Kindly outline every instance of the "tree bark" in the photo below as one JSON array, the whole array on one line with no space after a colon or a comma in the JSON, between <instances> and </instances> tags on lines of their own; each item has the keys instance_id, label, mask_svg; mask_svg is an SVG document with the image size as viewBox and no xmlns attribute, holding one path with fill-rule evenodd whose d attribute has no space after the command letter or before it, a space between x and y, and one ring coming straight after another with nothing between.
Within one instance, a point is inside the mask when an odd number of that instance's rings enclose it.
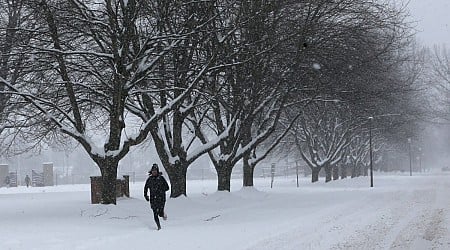
<instances>
[{"instance_id":1,"label":"tree bark","mask_svg":"<svg viewBox=\"0 0 450 250\"><path fill-rule=\"evenodd\" d=\"M182 195L186 196L187 195L186 190L186 178L187 168L180 163L178 162L168 167L165 168L167 172L170 182L171 188L171 192L170 197L172 198L176 198Z\"/></svg>"},{"instance_id":2,"label":"tree bark","mask_svg":"<svg viewBox=\"0 0 450 250\"><path fill-rule=\"evenodd\" d=\"M14 38L19 26L20 26L19 17L22 4L18 5L12 5L9 10L6 30L4 31L3 40L0 44L0 55L2 55L0 58L0 77L6 80L10 80L9 78L9 74L11 70L17 71L10 63L10 57L12 49L16 46L17 39ZM11 95L2 93L0 93L0 124L2 123L4 118L6 118L6 114L4 112L6 108L6 104L9 99ZM3 92L5 90L6 86L0 84L0 92ZM0 133L1 131L1 125L0 127ZM13 84L15 82L10 82Z\"/></svg>"},{"instance_id":3,"label":"tree bark","mask_svg":"<svg viewBox=\"0 0 450 250\"><path fill-rule=\"evenodd\" d=\"M222 163L220 168L219 169L215 169L217 170L218 178L218 191L230 191L231 183L231 179L232 167L224 165L224 163Z\"/></svg>"},{"instance_id":4,"label":"tree bark","mask_svg":"<svg viewBox=\"0 0 450 250\"><path fill-rule=\"evenodd\" d=\"M254 170L255 166L253 166L247 161L249 160L248 157L244 157L243 162L243 186L246 187L253 187L254 185L253 179L254 177Z\"/></svg>"},{"instance_id":5,"label":"tree bark","mask_svg":"<svg viewBox=\"0 0 450 250\"><path fill-rule=\"evenodd\" d=\"M341 179L343 179L347 178L347 166L349 165L342 165L341 168L341 173L340 171Z\"/></svg>"},{"instance_id":6,"label":"tree bark","mask_svg":"<svg viewBox=\"0 0 450 250\"><path fill-rule=\"evenodd\" d=\"M362 164L357 164L356 169L356 176L359 177L362 175Z\"/></svg>"},{"instance_id":7,"label":"tree bark","mask_svg":"<svg viewBox=\"0 0 450 250\"><path fill-rule=\"evenodd\" d=\"M325 182L330 182L332 179L332 169L331 165L328 164L324 166L326 177Z\"/></svg>"},{"instance_id":8,"label":"tree bark","mask_svg":"<svg viewBox=\"0 0 450 250\"><path fill-rule=\"evenodd\" d=\"M364 165L362 168L363 170L363 174L364 176L368 176L369 166L368 165Z\"/></svg>"},{"instance_id":9,"label":"tree bark","mask_svg":"<svg viewBox=\"0 0 450 250\"><path fill-rule=\"evenodd\" d=\"M333 166L333 171L332 169L333 173L333 180L338 180L339 178L339 167L337 164Z\"/></svg>"},{"instance_id":10,"label":"tree bark","mask_svg":"<svg viewBox=\"0 0 450 250\"><path fill-rule=\"evenodd\" d=\"M116 204L116 182L117 176L118 160L111 157L107 157L107 158L96 161L98 162L101 173L102 179L102 189L101 204Z\"/></svg>"},{"instance_id":11,"label":"tree bark","mask_svg":"<svg viewBox=\"0 0 450 250\"><path fill-rule=\"evenodd\" d=\"M312 183L317 182L319 179L319 175L321 168L317 167L315 168L311 168L312 172Z\"/></svg>"},{"instance_id":12,"label":"tree bark","mask_svg":"<svg viewBox=\"0 0 450 250\"><path fill-rule=\"evenodd\" d=\"M357 168L356 164L353 164L352 167L351 178L353 178L357 177Z\"/></svg>"}]
</instances>

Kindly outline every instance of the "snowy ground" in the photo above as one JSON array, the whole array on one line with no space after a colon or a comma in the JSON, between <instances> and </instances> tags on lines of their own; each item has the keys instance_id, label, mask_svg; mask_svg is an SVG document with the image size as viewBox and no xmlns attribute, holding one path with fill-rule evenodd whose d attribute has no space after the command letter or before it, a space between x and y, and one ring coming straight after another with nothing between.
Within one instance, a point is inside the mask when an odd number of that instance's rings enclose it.
<instances>
[{"instance_id":1,"label":"snowy ground","mask_svg":"<svg viewBox=\"0 0 450 250\"><path fill-rule=\"evenodd\" d=\"M233 180L231 193L215 192L216 181L188 181L188 198L169 199L166 205L169 219L162 222L162 231L156 231L149 207L142 196L143 183L131 184L131 199L119 199L118 205L91 205L89 185L73 185L38 188L0 188L0 249L157 249L164 250L197 249L244 249L248 250L283 249L450 249L450 175L432 174L412 176L388 176L376 174L374 188L369 188L369 179L365 177L336 181L328 184L322 183L310 184L308 179L301 179L300 188L296 187L294 177L287 178L283 177L277 178L271 190L269 178L255 180L256 189L241 189L241 180Z\"/></svg>"}]
</instances>

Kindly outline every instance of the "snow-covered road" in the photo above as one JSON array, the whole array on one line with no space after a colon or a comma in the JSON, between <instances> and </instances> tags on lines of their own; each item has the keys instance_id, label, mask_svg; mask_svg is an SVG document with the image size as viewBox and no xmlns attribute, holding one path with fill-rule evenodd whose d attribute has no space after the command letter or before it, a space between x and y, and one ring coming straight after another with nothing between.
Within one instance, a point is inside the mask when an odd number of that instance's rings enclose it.
<instances>
[{"instance_id":1,"label":"snow-covered road","mask_svg":"<svg viewBox=\"0 0 450 250\"><path fill-rule=\"evenodd\" d=\"M142 183L136 183L131 186L132 199L120 199L117 206L91 205L89 185L76 185L36 188L0 188L0 249L109 249L148 249L177 250L181 249L254 250L359 249L363 250L372 249L450 249L450 176L442 173L406 175L385 175L376 173L374 188L368 187L369 179L365 177L335 181L330 183L310 183L308 178L301 179L300 188L297 188L293 177L278 177L271 190L269 179L255 179L256 189L241 189L241 180L233 180L231 193L215 193L216 181L188 181L188 198L169 199L166 206L170 220L162 222L163 230L157 232L148 207L142 196Z\"/></svg>"},{"instance_id":2,"label":"snow-covered road","mask_svg":"<svg viewBox=\"0 0 450 250\"><path fill-rule=\"evenodd\" d=\"M316 225L302 225L298 228L264 240L248 249L376 249L415 249L419 250L430 249L450 249L450 176L429 175L409 178L403 177L398 179L387 177L382 178L381 187L376 187L358 198L352 197L351 202L336 206L333 211L319 211Z\"/></svg>"},{"instance_id":3,"label":"snow-covered road","mask_svg":"<svg viewBox=\"0 0 450 250\"><path fill-rule=\"evenodd\" d=\"M354 233L350 236L346 236L344 240L331 249L450 249L449 228L446 226L450 225L448 216L450 213L450 198L449 194L450 188L449 175L442 178L434 178L418 179L416 184L410 189L406 188L402 190L384 194L383 196L385 203L373 207L368 219L366 223L356 223Z\"/></svg>"}]
</instances>

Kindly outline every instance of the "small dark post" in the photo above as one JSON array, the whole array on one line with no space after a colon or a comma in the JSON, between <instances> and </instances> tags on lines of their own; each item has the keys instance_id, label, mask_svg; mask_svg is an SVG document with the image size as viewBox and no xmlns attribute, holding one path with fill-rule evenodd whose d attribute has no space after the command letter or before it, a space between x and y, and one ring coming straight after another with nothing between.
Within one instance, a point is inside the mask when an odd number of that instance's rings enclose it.
<instances>
[{"instance_id":1,"label":"small dark post","mask_svg":"<svg viewBox=\"0 0 450 250\"><path fill-rule=\"evenodd\" d=\"M409 153L410 167L410 176L412 176L412 160L411 145L411 138L408 138L409 149Z\"/></svg>"},{"instance_id":2,"label":"small dark post","mask_svg":"<svg viewBox=\"0 0 450 250\"><path fill-rule=\"evenodd\" d=\"M271 166L271 189L273 186L274 179L275 173L275 163L272 163Z\"/></svg>"},{"instance_id":3,"label":"small dark post","mask_svg":"<svg viewBox=\"0 0 450 250\"><path fill-rule=\"evenodd\" d=\"M372 123L373 117L369 117L369 142L370 152L369 150L370 158L370 187L373 187L373 164L372 147Z\"/></svg>"},{"instance_id":4,"label":"small dark post","mask_svg":"<svg viewBox=\"0 0 450 250\"><path fill-rule=\"evenodd\" d=\"M423 156L422 151L422 150L419 146L419 157L418 155L419 161L419 172L422 172L422 163L421 165L422 159L422 154Z\"/></svg>"}]
</instances>

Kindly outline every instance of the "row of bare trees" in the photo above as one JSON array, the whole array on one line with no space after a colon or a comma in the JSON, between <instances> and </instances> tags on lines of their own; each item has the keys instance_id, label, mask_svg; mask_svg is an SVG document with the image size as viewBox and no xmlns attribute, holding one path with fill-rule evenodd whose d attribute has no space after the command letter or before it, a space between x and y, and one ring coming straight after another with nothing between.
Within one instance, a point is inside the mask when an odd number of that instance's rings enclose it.
<instances>
[{"instance_id":1,"label":"row of bare trees","mask_svg":"<svg viewBox=\"0 0 450 250\"><path fill-rule=\"evenodd\" d=\"M319 90L314 92L316 96L309 101L307 106L303 105L289 108L286 120L291 120L300 110L301 114L280 147L284 158L287 154L297 160L301 159L311 170L312 182L318 181L320 170L325 170L325 182L339 177L346 178L349 173L352 177L366 175L370 162L369 134L372 133L372 151L375 155L373 161L380 161L381 150L388 151L394 148L401 148L408 137L413 137L419 128L417 121L423 118L423 105L426 100L422 92L424 84L423 71L425 62L422 51L416 48L407 25L404 21L405 13L395 9L385 12L385 6L372 5L358 12L351 11L343 17L339 16L339 22L334 22L334 36L327 35L320 50L308 49L309 53L314 53L312 58L317 58L316 73L309 78ZM384 14L373 17L362 25L353 17L352 13L364 13L368 15L374 12ZM345 10L340 10L339 14L349 10L347 5ZM333 20L333 15L325 20Z\"/></svg>"},{"instance_id":2,"label":"row of bare trees","mask_svg":"<svg viewBox=\"0 0 450 250\"><path fill-rule=\"evenodd\" d=\"M241 1L219 0L206 1L84 0L2 0L1 50L0 81L0 123L3 148L23 143L33 146L71 138L81 145L100 169L103 181L102 204L116 203L114 192L118 164L133 146L152 141L171 182L171 198L186 194L186 173L189 166L202 155L208 154L217 171L219 191L230 190L231 173L238 160L244 164L244 186L252 186L254 168L280 144L294 147L313 170L313 181L322 167L326 170L328 180L331 167L341 161L345 154L356 154L348 149L364 147L366 139L358 143L355 136L361 129L365 117L404 110L402 106L390 107L402 103L416 81L404 76L417 72L406 67L411 57L407 52L410 44L410 30L404 19L405 13L393 6L365 0L263 0Z\"/></svg>"}]
</instances>

